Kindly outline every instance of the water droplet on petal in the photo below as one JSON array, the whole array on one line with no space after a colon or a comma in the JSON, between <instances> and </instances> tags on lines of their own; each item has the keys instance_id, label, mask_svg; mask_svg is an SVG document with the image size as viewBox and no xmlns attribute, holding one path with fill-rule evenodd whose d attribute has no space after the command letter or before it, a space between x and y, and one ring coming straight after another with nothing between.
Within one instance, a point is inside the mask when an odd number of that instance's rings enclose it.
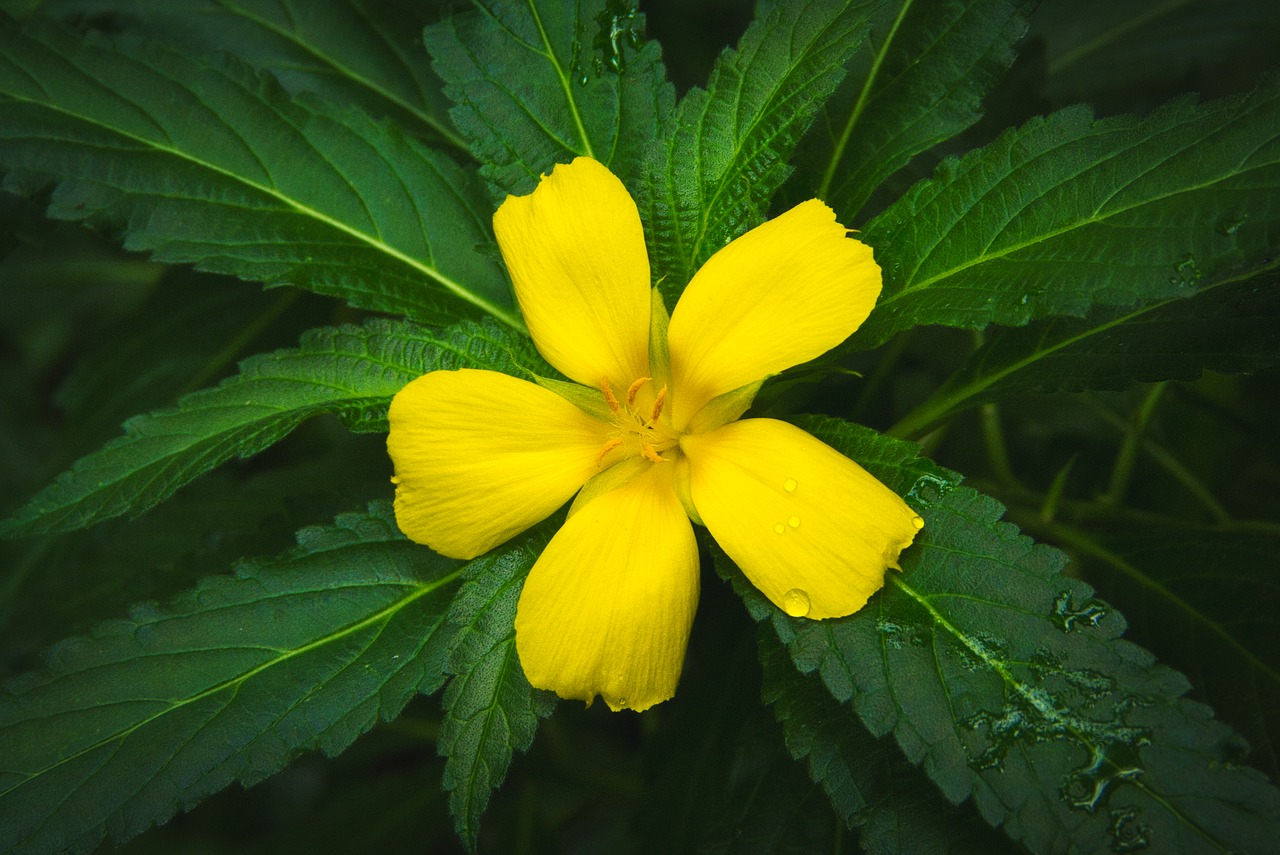
<instances>
[{"instance_id":1,"label":"water droplet on petal","mask_svg":"<svg viewBox=\"0 0 1280 855\"><path fill-rule=\"evenodd\" d=\"M774 531L778 534L783 534L787 528L781 523L777 523L774 527Z\"/></svg>"},{"instance_id":2,"label":"water droplet on petal","mask_svg":"<svg viewBox=\"0 0 1280 855\"><path fill-rule=\"evenodd\" d=\"M793 492L797 489L798 485L797 480L788 478L783 485L785 492Z\"/></svg>"},{"instance_id":3,"label":"water droplet on petal","mask_svg":"<svg viewBox=\"0 0 1280 855\"><path fill-rule=\"evenodd\" d=\"M793 515L788 520L788 525L792 528L798 528L801 522L800 517Z\"/></svg>"},{"instance_id":4,"label":"water droplet on petal","mask_svg":"<svg viewBox=\"0 0 1280 855\"><path fill-rule=\"evenodd\" d=\"M792 617L803 617L809 613L811 606L809 596L804 590L796 588L786 592L783 598L783 610Z\"/></svg>"}]
</instances>

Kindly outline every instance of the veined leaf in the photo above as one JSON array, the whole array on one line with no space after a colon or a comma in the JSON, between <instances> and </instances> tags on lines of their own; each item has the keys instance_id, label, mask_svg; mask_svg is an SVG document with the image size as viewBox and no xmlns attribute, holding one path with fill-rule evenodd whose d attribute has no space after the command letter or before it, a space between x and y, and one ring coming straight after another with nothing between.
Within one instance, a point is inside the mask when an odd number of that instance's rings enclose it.
<instances>
[{"instance_id":1,"label":"veined leaf","mask_svg":"<svg viewBox=\"0 0 1280 855\"><path fill-rule=\"evenodd\" d=\"M527 340L496 325L466 322L439 332L405 322L373 320L360 327L322 328L304 335L300 348L249 358L238 373L218 386L183 397L175 408L137 417L125 423L125 434L81 460L7 520L0 521L0 535L9 537L74 530L123 514L137 514L161 502L186 483L233 457L248 457L279 441L306 419L322 413L336 413L354 430L386 430L385 411L395 393L411 380L431 370L470 367L518 373L520 364L537 364Z\"/></svg>"},{"instance_id":2,"label":"veined leaf","mask_svg":"<svg viewBox=\"0 0 1280 855\"><path fill-rule=\"evenodd\" d=\"M761 625L758 637L764 680L763 696L782 726L788 751L796 760L805 760L811 780L821 785L838 817L849 827L858 827L862 849L873 855L962 855L988 855L1001 850L1007 842L970 809L947 804L928 782L923 773L906 762L887 740L874 740L849 709L832 698L816 675L798 673L786 649L769 626Z\"/></svg>"},{"instance_id":3,"label":"veined leaf","mask_svg":"<svg viewBox=\"0 0 1280 855\"><path fill-rule=\"evenodd\" d=\"M48 214L56 218L86 221L125 233L125 248L152 252L157 259L269 283L288 282L368 308L435 322L485 312L519 329L506 280L497 260L475 247L491 242L488 205L464 172L449 159L354 110L315 100L292 100L273 81L220 54L204 64L154 42L125 39L116 44L47 25L20 26L0 16L0 169L8 170L7 187L31 193L56 183Z\"/></svg>"},{"instance_id":4,"label":"veined leaf","mask_svg":"<svg viewBox=\"0 0 1280 855\"><path fill-rule=\"evenodd\" d=\"M671 108L675 97L661 64L659 44L643 41L643 16L613 0L580 0L570 4L555 0L475 0L476 11L454 15L426 29L424 36L436 69L456 105L450 114L476 156L497 197L530 192L545 172L580 155L593 157L608 166L628 185L637 178L641 152Z\"/></svg>"},{"instance_id":5,"label":"veined leaf","mask_svg":"<svg viewBox=\"0 0 1280 855\"><path fill-rule=\"evenodd\" d=\"M700 265L725 243L762 221L771 198L792 170L788 164L797 143L844 74L843 66L864 41L870 15L882 0L802 0L780 4L750 26L735 49L724 52L716 62L706 90L690 90L650 152L639 201L655 277L670 294L678 293Z\"/></svg>"},{"instance_id":6,"label":"veined leaf","mask_svg":"<svg viewBox=\"0 0 1280 855\"><path fill-rule=\"evenodd\" d=\"M958 412L981 403L1028 392L1120 390L1135 382L1197 379L1206 371L1232 374L1252 372L1280 365L1280 275L1266 273L1251 277L1226 278L1208 286L1193 297L1162 300L1131 310L1097 309L1086 319L1058 318L1021 328L997 330L930 398L896 425L891 432L901 436L917 436Z\"/></svg>"},{"instance_id":7,"label":"veined leaf","mask_svg":"<svg viewBox=\"0 0 1280 855\"><path fill-rule=\"evenodd\" d=\"M448 105L438 79L432 74L419 34L427 21L426 4L397 0L318 2L311 0L170 0L164 4L145 0L50 0L41 4L41 14L57 17L112 16L195 56L233 49L236 57L257 68L270 71L290 93L315 92L334 102L357 104L372 115L394 119L402 129L431 141L466 149L446 117Z\"/></svg>"},{"instance_id":8,"label":"veined leaf","mask_svg":"<svg viewBox=\"0 0 1280 855\"><path fill-rule=\"evenodd\" d=\"M873 48L862 67L854 69L841 87L841 94L831 100L804 147L806 155L800 178L804 192L814 193L833 207L844 224L856 224L873 190L914 156L963 131L982 116L982 100L1015 58L1012 46L1028 29L1021 11L1028 3L1017 0L898 0L883 9L872 29L869 41Z\"/></svg>"},{"instance_id":9,"label":"veined leaf","mask_svg":"<svg viewBox=\"0 0 1280 855\"><path fill-rule=\"evenodd\" d=\"M1141 630L1164 657L1184 668L1203 697L1212 699L1219 714L1237 726L1254 747L1253 762L1273 776L1280 774L1280 726L1275 714L1280 707L1280 652L1273 643L1280 626L1268 604L1273 601L1275 556L1280 548L1280 537L1260 531L1199 529L1194 527L1148 526L1094 538L1061 524L1050 524L1045 532L1084 557L1092 578L1105 579L1110 596L1126 604L1131 615L1146 614Z\"/></svg>"},{"instance_id":10,"label":"veined leaf","mask_svg":"<svg viewBox=\"0 0 1280 855\"><path fill-rule=\"evenodd\" d=\"M1094 121L1086 108L1073 108L1033 120L960 159L944 161L933 178L921 183L867 226L863 239L874 247L886 280L878 306L853 339L858 347L873 347L900 330L927 323L979 329L993 323L1019 327L1036 318L1064 315L1082 317L1094 306L1127 306L1194 293L1195 286L1271 256L1280 241L1280 210L1272 203L1280 186L1280 77L1273 77L1251 94L1198 105L1188 98L1175 101L1140 119L1126 116Z\"/></svg>"},{"instance_id":11,"label":"veined leaf","mask_svg":"<svg viewBox=\"0 0 1280 855\"><path fill-rule=\"evenodd\" d=\"M117 842L131 837L237 780L248 787L276 772L301 751L318 749L333 756L379 720L394 718L415 693L436 691L444 682L447 647L454 630L444 617L463 568L402 537L386 503L371 506L367 513L340 515L333 525L301 530L297 548L276 558L242 563L235 576L212 577L166 606L136 606L128 618L100 625L90 637L69 640L52 649L46 670L11 682L0 707L0 847L9 852L88 851L108 835Z\"/></svg>"},{"instance_id":12,"label":"veined leaf","mask_svg":"<svg viewBox=\"0 0 1280 855\"><path fill-rule=\"evenodd\" d=\"M515 610L524 579L546 543L546 534L535 533L525 538L523 546L472 562L448 616L456 635L447 666L452 678L443 698L445 713L438 746L447 759L442 783L450 793L450 807L458 834L473 852L476 848L479 823L493 790L503 782L515 751L526 751L532 743L539 721L554 710L555 696L532 688L525 677L516 653L514 631Z\"/></svg>"},{"instance_id":13,"label":"veined leaf","mask_svg":"<svg viewBox=\"0 0 1280 855\"><path fill-rule=\"evenodd\" d=\"M734 571L735 582L756 619L769 619L801 672L817 672L835 699L850 703L874 736L892 734L910 761L919 763L951 802L972 798L983 817L1035 852L1143 847L1174 852L1266 851L1280 816L1280 794L1261 774L1239 765L1244 743L1201 705L1180 697L1189 687L1182 675L1154 663L1150 654L1123 639L1124 619L1094 598L1092 588L1061 573L1064 555L1034 543L999 518L1004 509L995 501L940 479L925 461L914 476L898 442L831 421L816 426L815 434L864 465L893 488L914 497L926 525L881 593L863 610L847 618L817 622L789 618L770 604ZM884 456L896 462L885 468L877 464Z\"/></svg>"}]
</instances>

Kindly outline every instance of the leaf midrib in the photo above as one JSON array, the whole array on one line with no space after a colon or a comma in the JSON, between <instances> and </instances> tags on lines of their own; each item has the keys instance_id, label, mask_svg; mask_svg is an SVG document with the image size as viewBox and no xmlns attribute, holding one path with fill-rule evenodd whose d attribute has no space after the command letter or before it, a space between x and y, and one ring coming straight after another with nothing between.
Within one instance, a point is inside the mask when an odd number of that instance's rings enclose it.
<instances>
[{"instance_id":1,"label":"leaf midrib","mask_svg":"<svg viewBox=\"0 0 1280 855\"><path fill-rule=\"evenodd\" d=\"M464 571L465 567L460 567L445 576L419 585L402 599L361 620L295 648L282 650L280 655L259 664L243 674L230 678L186 698L171 702L170 706L132 725L122 728L90 745L41 769L28 774L20 781L0 791L0 800L32 781L64 765L114 742L126 739L135 732L170 714L228 689L235 689L262 673L292 659L381 623L389 622L397 613L423 597L458 579ZM350 548L368 546L379 541L363 541L312 554L332 554ZM382 583L390 587L412 587L406 583ZM381 542L399 543L398 539Z\"/></svg>"},{"instance_id":2,"label":"leaf midrib","mask_svg":"<svg viewBox=\"0 0 1280 855\"><path fill-rule=\"evenodd\" d=\"M185 151L142 136L109 123L101 122L49 100L41 101L20 96L11 92L5 96L15 101L46 109L92 127L100 128L137 144L148 150L186 162L273 199L297 213L310 218L375 249L438 283L455 296L519 331L525 330L523 324L515 315L474 293L439 269L418 260L374 236L330 216L284 193L275 187L261 183ZM172 82L190 92L182 82L170 77ZM246 141L246 148L257 159L257 153ZM87 74L81 68L72 64L81 75ZM130 101L126 101L133 109L142 109ZM368 202L357 192L362 205ZM239 135L235 129L228 126L229 130ZM43 89L39 81L32 79L35 83ZM156 126L158 131L163 132L163 127Z\"/></svg>"}]
</instances>

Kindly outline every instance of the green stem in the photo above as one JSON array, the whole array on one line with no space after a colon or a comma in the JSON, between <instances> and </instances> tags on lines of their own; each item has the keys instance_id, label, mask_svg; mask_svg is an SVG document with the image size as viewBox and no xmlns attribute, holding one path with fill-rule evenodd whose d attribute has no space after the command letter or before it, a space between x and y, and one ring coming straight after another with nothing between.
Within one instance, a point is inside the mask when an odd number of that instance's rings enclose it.
<instances>
[{"instance_id":1,"label":"green stem","mask_svg":"<svg viewBox=\"0 0 1280 855\"><path fill-rule=\"evenodd\" d=\"M1134 467L1146 429L1164 391L1168 384L1163 382L1152 386L1127 427L1122 444L1113 467L1107 491L1099 498L1102 502L1114 505L1122 502L1131 480Z\"/></svg>"}]
</instances>

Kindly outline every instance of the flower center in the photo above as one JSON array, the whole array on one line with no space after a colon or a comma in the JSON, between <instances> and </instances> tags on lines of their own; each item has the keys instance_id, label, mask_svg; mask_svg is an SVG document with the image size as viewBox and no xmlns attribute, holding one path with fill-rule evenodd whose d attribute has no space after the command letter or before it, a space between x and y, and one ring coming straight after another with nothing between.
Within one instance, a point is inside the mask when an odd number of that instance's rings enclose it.
<instances>
[{"instance_id":1,"label":"flower center","mask_svg":"<svg viewBox=\"0 0 1280 855\"><path fill-rule=\"evenodd\" d=\"M657 464L674 460L674 450L678 447L679 433L672 428L669 416L663 413L668 393L666 386L654 391L652 378L642 377L632 381L621 401L616 395L607 377L601 377L601 392L611 413L610 422L612 426L608 440L601 448L596 461L598 468L602 469L622 459L639 456Z\"/></svg>"}]
</instances>

